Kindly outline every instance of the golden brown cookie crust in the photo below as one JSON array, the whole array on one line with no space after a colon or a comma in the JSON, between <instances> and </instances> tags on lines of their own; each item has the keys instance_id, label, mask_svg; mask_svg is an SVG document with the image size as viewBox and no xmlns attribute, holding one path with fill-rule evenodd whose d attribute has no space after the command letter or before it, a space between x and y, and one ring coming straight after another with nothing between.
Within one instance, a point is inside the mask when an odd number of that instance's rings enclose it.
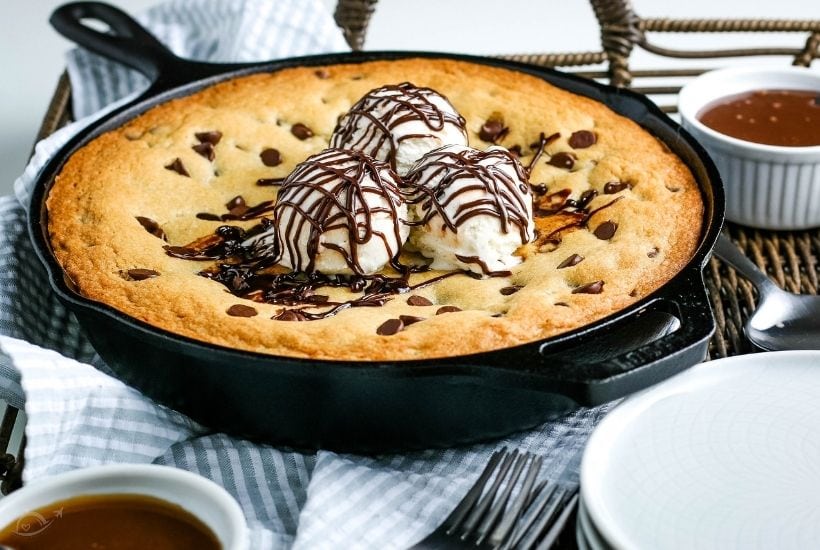
<instances>
[{"instance_id":1,"label":"golden brown cookie crust","mask_svg":"<svg viewBox=\"0 0 820 550\"><path fill-rule=\"evenodd\" d=\"M457 355L502 348L542 339L592 322L632 304L673 277L692 256L702 230L703 204L696 181L682 161L649 133L595 101L563 91L535 77L503 69L449 60L412 59L284 70L233 79L158 106L117 129L99 137L72 155L57 178L47 200L51 243L58 261L82 294L150 324L184 336L232 348L286 356L356 360L415 359ZM590 188L599 191L591 209L623 197L591 218L587 228L573 228L559 233L560 245L543 238L567 221L560 215L535 219L541 238L520 251L525 260L510 276L477 280L458 274L413 293L432 300L433 306L408 306L407 295L397 295L384 306L349 309L329 318L305 323L271 320L283 307L235 298L220 284L196 274L210 264L168 257L161 241L136 220L139 215L159 222L171 245L183 245L212 232L225 222L196 219L197 212L223 213L226 201L240 194L252 205L275 197L275 188L256 186L257 179L285 177L298 162L326 147L338 117L372 88L405 81L433 88L446 96L466 120L471 146L488 147L477 135L484 121L499 112L510 132L499 142L503 146L521 145L525 166L533 154L529 147L541 133L561 133L546 152L570 151L578 157L571 171L550 165L546 153L532 171L531 184L545 183L551 193L569 188L574 199ZM213 163L193 150L196 132L221 131ZM400 314L427 318L392 336L376 335L377 327ZM567 141L578 129L595 132L597 144L574 150ZM283 163L271 168L260 161L261 150L271 147L280 150ZM610 240L597 239L593 230L610 219L619 226ZM259 311L255 317L232 317L225 312L239 302ZM572 293L578 286L604 280L601 294ZM290 132L297 122L310 127L315 136L301 141ZM160 275L137 281L126 275L129 269L152 269ZM632 187L616 194L603 194L606 182L628 182ZM179 157L191 176L186 178L164 167ZM556 269L572 253L585 257L577 266ZM434 315L442 305L457 306L465 311ZM333 290L330 299L353 297L348 291ZM499 291L514 284L523 288L507 296ZM413 276L411 284L438 274L433 272ZM250 228L259 221L229 223Z\"/></svg>"}]
</instances>

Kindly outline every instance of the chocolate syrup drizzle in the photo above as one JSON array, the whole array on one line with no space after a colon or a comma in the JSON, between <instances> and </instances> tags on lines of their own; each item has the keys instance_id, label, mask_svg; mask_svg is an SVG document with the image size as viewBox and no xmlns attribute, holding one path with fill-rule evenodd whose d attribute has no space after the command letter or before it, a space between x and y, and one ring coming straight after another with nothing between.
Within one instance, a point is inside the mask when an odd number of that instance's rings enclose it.
<instances>
[{"instance_id":1,"label":"chocolate syrup drizzle","mask_svg":"<svg viewBox=\"0 0 820 550\"><path fill-rule=\"evenodd\" d=\"M331 147L340 147L361 151L375 158L386 161L392 169L396 170L396 153L403 140L435 137L432 132L442 132L448 123L461 131L466 140L466 120L458 114L443 111L430 99L439 97L449 104L448 100L436 91L429 88L415 86L407 81L397 85L388 85L372 90L362 97L339 122L335 129L330 142ZM424 123L431 133L404 134L396 137L398 127L403 124L417 121ZM356 133L362 127L366 128L360 137L356 137Z\"/></svg>"},{"instance_id":2,"label":"chocolate syrup drizzle","mask_svg":"<svg viewBox=\"0 0 820 550\"><path fill-rule=\"evenodd\" d=\"M457 271L445 273L411 285L409 278L414 269L406 268L395 277L382 274L364 275L328 275L316 272L309 273L293 271L288 273L274 273L271 269L277 262L274 256L260 256L252 238L261 234L271 227L272 222L265 218L262 223L246 231L236 226L220 226L213 234L182 247L176 246L165 246L167 255L187 260L218 261L215 265L199 272L199 275L223 284L234 296L258 302L288 306L301 306L297 309L283 309L273 319L292 321L310 321L330 317L348 308L382 306L394 296L422 288L463 272ZM330 301L329 296L316 293L320 288L345 288L362 295L352 299L338 302ZM328 307L325 311L309 312L304 308L317 308Z\"/></svg>"},{"instance_id":3,"label":"chocolate syrup drizzle","mask_svg":"<svg viewBox=\"0 0 820 550\"><path fill-rule=\"evenodd\" d=\"M507 233L514 229L518 230L522 245L532 240L529 215L531 198L526 171L512 154L501 148L484 151L468 148L453 147L439 149L427 155L427 161L409 172L404 180L408 204L416 204L421 216L418 221L411 222L407 225L425 225L438 216L450 231L457 233L460 226L475 216L491 216L499 219L502 232ZM486 264L475 257L457 258L462 262L478 264L486 275L508 275L509 272L494 272L489 270ZM480 191L482 196L473 200L463 200L461 196ZM501 169L501 165L513 168L515 177Z\"/></svg>"},{"instance_id":4,"label":"chocolate syrup drizzle","mask_svg":"<svg viewBox=\"0 0 820 550\"><path fill-rule=\"evenodd\" d=\"M605 204L594 209L589 208L592 201L599 193L595 190L586 190L577 200L569 198L571 191L566 188L547 195L542 198L539 206L535 211L535 216L542 217L560 214L570 216L573 220L547 234L539 236L539 241L544 242L560 243L560 232L574 227L581 228L586 227L592 216L616 203L625 197L619 196Z\"/></svg>"},{"instance_id":5,"label":"chocolate syrup drizzle","mask_svg":"<svg viewBox=\"0 0 820 550\"><path fill-rule=\"evenodd\" d=\"M273 209L274 216L279 222L274 232L274 256L277 263L287 259L294 270L310 273L315 271L315 264L321 246L338 252L354 274L364 275L365 271L360 263L359 248L374 239L381 242L389 259L396 265L403 241L398 209L403 203L400 193L400 180L384 162L377 161L359 151L336 149L328 149L301 162L282 184ZM348 234L348 246L343 247L331 242L320 242L323 234L340 229ZM392 234L387 234L374 228L372 222L373 215L387 214L392 223ZM261 255L269 255L268 245L262 244Z\"/></svg>"}]
</instances>

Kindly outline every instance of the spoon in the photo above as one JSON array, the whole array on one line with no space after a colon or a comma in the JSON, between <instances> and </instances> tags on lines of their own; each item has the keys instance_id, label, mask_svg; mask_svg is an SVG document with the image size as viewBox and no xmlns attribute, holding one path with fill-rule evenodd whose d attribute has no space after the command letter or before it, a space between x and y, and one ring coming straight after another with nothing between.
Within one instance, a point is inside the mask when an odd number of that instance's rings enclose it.
<instances>
[{"instance_id":1,"label":"spoon","mask_svg":"<svg viewBox=\"0 0 820 550\"><path fill-rule=\"evenodd\" d=\"M792 350L820 350L820 296L802 295L786 292L778 287L722 233L714 250L716 255L731 265L741 274L752 282L759 294L757 308L744 326L745 334L751 342L762 349L771 351Z\"/></svg>"}]
</instances>

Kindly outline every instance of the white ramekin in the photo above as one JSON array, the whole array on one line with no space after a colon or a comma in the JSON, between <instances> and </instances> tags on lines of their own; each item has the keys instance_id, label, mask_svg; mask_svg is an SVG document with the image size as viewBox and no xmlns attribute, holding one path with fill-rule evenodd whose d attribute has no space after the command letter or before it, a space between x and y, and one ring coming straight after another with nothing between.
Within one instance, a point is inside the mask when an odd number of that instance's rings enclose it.
<instances>
[{"instance_id":1,"label":"white ramekin","mask_svg":"<svg viewBox=\"0 0 820 550\"><path fill-rule=\"evenodd\" d=\"M713 101L731 95L753 90L772 89L810 90L820 93L820 71L807 68L787 67L770 69L748 68L724 69L705 73L687 84L681 91L679 97L679 110L683 126L706 148L717 166L725 185L727 219L744 225L769 229L803 229L820 226L820 146L800 147L773 146L748 142L722 134L702 124L696 117L702 108Z\"/></svg>"},{"instance_id":2,"label":"white ramekin","mask_svg":"<svg viewBox=\"0 0 820 550\"><path fill-rule=\"evenodd\" d=\"M105 465L79 469L36 480L0 500L0 529L22 517L29 523L29 534L48 528L49 522L61 520L58 518L40 518L30 512L58 501L82 495L107 494L134 494L150 496L177 504L211 528L225 550L248 550L248 536L247 525L238 503L221 487L209 480L198 475L171 467L154 465Z\"/></svg>"}]
</instances>

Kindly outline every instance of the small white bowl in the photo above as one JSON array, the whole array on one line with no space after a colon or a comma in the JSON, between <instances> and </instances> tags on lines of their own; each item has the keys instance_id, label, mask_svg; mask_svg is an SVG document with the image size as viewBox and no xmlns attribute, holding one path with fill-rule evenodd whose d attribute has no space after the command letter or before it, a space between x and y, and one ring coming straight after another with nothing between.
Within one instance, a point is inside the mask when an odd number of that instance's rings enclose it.
<instances>
[{"instance_id":1,"label":"small white bowl","mask_svg":"<svg viewBox=\"0 0 820 550\"><path fill-rule=\"evenodd\" d=\"M247 550L249 543L247 525L239 505L227 491L210 480L190 472L166 466L150 465L105 465L79 469L36 480L0 500L0 529L26 515L31 515L29 519L37 524L31 533L48 528L48 521L59 521L59 518L45 519L30 513L55 502L83 495L108 494L126 494L151 496L180 506L210 528L216 536L224 550Z\"/></svg>"},{"instance_id":2,"label":"small white bowl","mask_svg":"<svg viewBox=\"0 0 820 550\"><path fill-rule=\"evenodd\" d=\"M820 146L798 147L777 146L754 143L727 136L708 127L697 119L698 114L707 104L724 97L755 90L774 89L808 90L820 93L820 72L810 68L788 67L772 69L744 68L718 70L703 74L686 85L679 94L679 110L683 126L707 149L718 168L725 185L726 199L726 218L739 224L768 229L803 229L820 226Z\"/></svg>"}]
</instances>

